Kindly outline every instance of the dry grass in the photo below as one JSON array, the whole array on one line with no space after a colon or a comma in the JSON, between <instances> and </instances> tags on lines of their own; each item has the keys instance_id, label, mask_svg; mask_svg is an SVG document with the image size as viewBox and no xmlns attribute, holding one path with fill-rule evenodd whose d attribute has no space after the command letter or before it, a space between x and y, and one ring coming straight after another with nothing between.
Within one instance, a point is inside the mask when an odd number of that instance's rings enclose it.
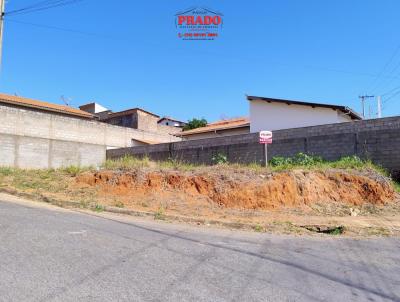
<instances>
[{"instance_id":1,"label":"dry grass","mask_svg":"<svg viewBox=\"0 0 400 302\"><path fill-rule=\"evenodd\" d=\"M197 165L187 163L173 160L158 162L151 161L148 157L138 158L128 156L115 160L108 160L103 164L102 169L114 171L130 171L135 170L145 174L150 171L175 171L208 175L219 175L224 178L231 179L236 175L242 179L246 176L248 180L265 176L275 172L288 171L297 169L306 170L319 170L323 171L331 169L366 171L372 171L378 175L387 176L386 171L368 161L363 161L356 157L346 157L334 162L322 161L321 159L300 154L296 157L287 159L277 158L273 158L269 167L263 167L257 164L231 164L225 163L213 166ZM4 167L0 169L0 187L9 187L25 191L44 193L64 193L68 191L70 183L76 176L88 171L94 171L94 168L82 168L74 166L58 169L36 170L27 170ZM400 193L400 183L393 182L394 188ZM86 193L81 190L80 195ZM118 205L118 200L114 202Z\"/></svg>"},{"instance_id":2,"label":"dry grass","mask_svg":"<svg viewBox=\"0 0 400 302\"><path fill-rule=\"evenodd\" d=\"M207 202L206 198L193 203L193 207L185 207L185 197L180 198L161 198L152 191L144 191L145 196L153 196L149 199L140 199L127 202L117 196L105 196L97 186L83 186L76 181L81 175L98 173L94 168L81 168L72 166L61 169L35 170L27 170L8 168L0 168L0 188L12 189L18 192L28 193L33 197L45 197L49 199L60 200L76 203L78 207L91 208L96 211L103 211L106 206L150 212L154 214L154 218L163 220L167 218L169 214L178 215L233 222L250 223L254 225L253 230L260 232L274 228L276 222L280 228L292 233L299 231L290 221L297 219L305 219L311 214L322 218L337 215L344 217L349 215L349 207L341 205L332 205L333 210L324 205L315 204L314 208L309 207L312 212L308 213L288 208L279 213L253 210L229 209ZM128 172L144 175L151 173L165 173L174 172L178 175L184 176L201 175L217 178L223 182L252 181L256 180L262 182L270 177L283 171L300 170L310 171L315 170L325 171L332 169L351 171L360 171L365 174L370 174L385 178L387 174L384 170L368 161L362 161L354 157L349 157L333 162L315 160L305 157L304 160L279 162L267 168L256 164L245 165L224 163L212 166L196 165L172 160L160 162L155 162L146 157L142 158L125 157L117 160L107 160L101 169L122 173ZM387 211L379 209L375 208L360 208L362 216L375 215L384 216ZM391 205L391 212L400 213L400 205L398 203ZM392 182L395 189L400 193L400 183ZM282 224L282 220L289 223Z\"/></svg>"},{"instance_id":3,"label":"dry grass","mask_svg":"<svg viewBox=\"0 0 400 302\"><path fill-rule=\"evenodd\" d=\"M335 161L326 161L319 157L307 155L299 152L296 156L287 158L279 157L272 158L268 167L264 167L257 163L244 164L232 163L221 163L214 165L225 169L238 170L245 170L257 173L262 173L288 171L295 169L310 170L324 170L331 169L354 170L373 170L385 176L388 176L387 171L378 165L369 160L362 160L355 156L347 156ZM129 156L125 156L121 158L113 160L107 160L102 167L111 170L125 170L143 168L151 168L168 169L182 171L192 171L204 168L211 167L205 165L188 163L172 159L164 161L152 161L147 157L140 158Z\"/></svg>"},{"instance_id":4,"label":"dry grass","mask_svg":"<svg viewBox=\"0 0 400 302\"><path fill-rule=\"evenodd\" d=\"M53 198L65 201L74 201L82 207L86 207L95 200L96 193L95 190L90 188L84 189L73 188L72 184L75 182L75 177L82 172L89 171L89 168L67 167L68 168L56 169L30 170L10 168L0 168L0 189L14 192L27 194L35 198L47 200L49 198Z\"/></svg>"}]
</instances>

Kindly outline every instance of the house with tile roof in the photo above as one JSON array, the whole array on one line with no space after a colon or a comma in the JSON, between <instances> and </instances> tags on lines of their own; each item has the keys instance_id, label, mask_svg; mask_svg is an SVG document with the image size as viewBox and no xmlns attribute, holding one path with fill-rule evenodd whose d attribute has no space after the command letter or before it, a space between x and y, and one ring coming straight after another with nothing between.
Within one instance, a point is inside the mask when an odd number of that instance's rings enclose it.
<instances>
[{"instance_id":1,"label":"house with tile roof","mask_svg":"<svg viewBox=\"0 0 400 302\"><path fill-rule=\"evenodd\" d=\"M18 108L22 108L35 111L46 112L54 114L66 116L76 118L90 119L94 119L94 115L88 112L68 106L51 103L35 100L28 98L0 93L0 104L11 106Z\"/></svg>"},{"instance_id":2,"label":"house with tile roof","mask_svg":"<svg viewBox=\"0 0 400 302\"><path fill-rule=\"evenodd\" d=\"M211 138L222 136L237 135L242 134L246 134L250 132L250 120L246 117L238 117L240 118L235 118L219 120L211 123L207 124L207 126L189 130L176 134L184 140L191 140Z\"/></svg>"},{"instance_id":3,"label":"house with tile roof","mask_svg":"<svg viewBox=\"0 0 400 302\"><path fill-rule=\"evenodd\" d=\"M0 166L24 168L56 168L70 166L99 166L106 160L106 150L116 148L138 146L160 143L172 142L182 140L166 131L162 133L157 126L158 116L154 116L154 124L157 128L146 128L142 122L142 129L137 129L130 127L123 127L99 121L98 111L104 112L105 107L94 106L91 112L67 106L12 95L0 94ZM107 116L116 117L123 116L123 113Z\"/></svg>"}]
</instances>

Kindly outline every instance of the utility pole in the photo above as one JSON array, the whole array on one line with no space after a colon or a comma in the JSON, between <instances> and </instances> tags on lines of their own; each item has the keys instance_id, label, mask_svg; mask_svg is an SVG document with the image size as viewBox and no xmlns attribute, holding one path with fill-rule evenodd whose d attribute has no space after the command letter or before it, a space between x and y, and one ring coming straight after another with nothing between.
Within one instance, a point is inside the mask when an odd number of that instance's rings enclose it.
<instances>
[{"instance_id":1,"label":"utility pole","mask_svg":"<svg viewBox=\"0 0 400 302\"><path fill-rule=\"evenodd\" d=\"M365 118L365 100L368 98L372 98L375 96L371 95L363 95L358 97L361 99L362 111L362 117Z\"/></svg>"},{"instance_id":2,"label":"utility pole","mask_svg":"<svg viewBox=\"0 0 400 302\"><path fill-rule=\"evenodd\" d=\"M5 10L5 1L7 0L0 0L0 70L1 72L2 60L2 53L3 35L4 20Z\"/></svg>"},{"instance_id":3,"label":"utility pole","mask_svg":"<svg viewBox=\"0 0 400 302\"><path fill-rule=\"evenodd\" d=\"M381 118L382 117L382 113L381 100L381 96L377 96L377 112L378 118Z\"/></svg>"}]
</instances>

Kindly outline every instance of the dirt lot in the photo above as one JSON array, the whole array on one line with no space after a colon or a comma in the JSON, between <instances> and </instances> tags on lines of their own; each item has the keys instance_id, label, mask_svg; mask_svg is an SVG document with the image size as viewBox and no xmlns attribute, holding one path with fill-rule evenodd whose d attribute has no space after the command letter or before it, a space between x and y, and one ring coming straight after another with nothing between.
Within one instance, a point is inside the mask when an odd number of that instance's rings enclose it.
<instances>
[{"instance_id":1,"label":"dirt lot","mask_svg":"<svg viewBox=\"0 0 400 302\"><path fill-rule=\"evenodd\" d=\"M34 173L26 171L3 173L0 179L1 190L17 194L22 194L62 205L83 207L101 211L105 209L139 215L147 215L162 220L179 220L204 224L219 224L232 227L245 227L260 231L288 232L292 233L319 232L370 235L400 235L400 200L391 180L372 169L353 170L337 169L296 169L288 171L272 172L266 169L250 169L233 167L226 165L188 169L165 168L154 165L148 167L78 172L64 171L43 171Z\"/></svg>"}]
</instances>

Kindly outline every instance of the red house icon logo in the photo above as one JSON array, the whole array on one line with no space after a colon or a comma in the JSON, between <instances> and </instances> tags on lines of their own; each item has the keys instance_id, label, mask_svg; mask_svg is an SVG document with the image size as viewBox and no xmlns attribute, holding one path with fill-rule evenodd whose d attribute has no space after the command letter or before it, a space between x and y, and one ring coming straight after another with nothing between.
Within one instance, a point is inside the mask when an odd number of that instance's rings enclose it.
<instances>
[{"instance_id":1,"label":"red house icon logo","mask_svg":"<svg viewBox=\"0 0 400 302\"><path fill-rule=\"evenodd\" d=\"M223 22L223 15L220 13L206 8L197 7L191 8L181 12L178 12L175 16L175 24L178 31L178 38L185 40L214 40L219 37L222 28Z\"/></svg>"}]
</instances>

